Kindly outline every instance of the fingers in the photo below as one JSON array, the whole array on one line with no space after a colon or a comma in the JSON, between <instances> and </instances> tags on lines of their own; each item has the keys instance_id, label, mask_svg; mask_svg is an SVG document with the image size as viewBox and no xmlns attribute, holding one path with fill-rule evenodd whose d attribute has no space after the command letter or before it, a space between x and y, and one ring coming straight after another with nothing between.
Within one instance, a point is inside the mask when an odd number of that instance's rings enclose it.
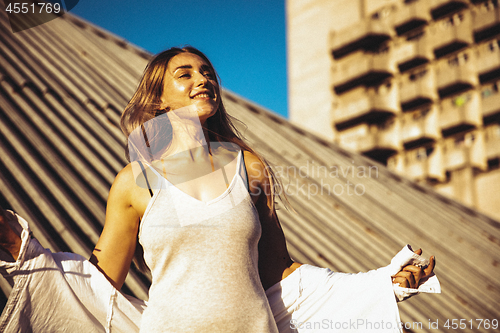
<instances>
[{"instance_id":1,"label":"fingers","mask_svg":"<svg viewBox=\"0 0 500 333\"><path fill-rule=\"evenodd\" d=\"M417 285L414 276L412 272L403 270L396 274L393 279L393 283L399 283L401 287L408 288L416 288Z\"/></svg>"},{"instance_id":2,"label":"fingers","mask_svg":"<svg viewBox=\"0 0 500 333\"><path fill-rule=\"evenodd\" d=\"M436 263L435 256L431 256L429 260L429 264L424 268L417 265L407 265L399 272L393 277L393 284L399 283L400 286L404 288L410 288L417 289L419 286L421 281L432 274ZM412 252L418 255L422 255L422 248Z\"/></svg>"},{"instance_id":3,"label":"fingers","mask_svg":"<svg viewBox=\"0 0 500 333\"><path fill-rule=\"evenodd\" d=\"M429 260L429 264L424 270L424 277L426 277L432 274L435 266L435 256L431 256ZM415 254L420 255L423 253L422 249L417 249L419 250L414 251Z\"/></svg>"},{"instance_id":4,"label":"fingers","mask_svg":"<svg viewBox=\"0 0 500 333\"><path fill-rule=\"evenodd\" d=\"M426 277L432 274L435 266L436 261L435 260L435 256L431 256L429 260L429 264L424 270L425 275Z\"/></svg>"},{"instance_id":5,"label":"fingers","mask_svg":"<svg viewBox=\"0 0 500 333\"><path fill-rule=\"evenodd\" d=\"M402 271L410 272L413 276L415 283L415 284L413 285L418 286L420 281L424 276L424 270L420 267L412 265L408 265L404 267Z\"/></svg>"}]
</instances>

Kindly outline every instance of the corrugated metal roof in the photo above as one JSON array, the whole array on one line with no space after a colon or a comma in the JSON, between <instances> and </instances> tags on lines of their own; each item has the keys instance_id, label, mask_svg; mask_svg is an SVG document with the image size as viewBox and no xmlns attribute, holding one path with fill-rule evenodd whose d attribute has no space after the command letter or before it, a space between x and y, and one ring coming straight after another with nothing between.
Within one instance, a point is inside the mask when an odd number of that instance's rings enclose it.
<instances>
[{"instance_id":1,"label":"corrugated metal roof","mask_svg":"<svg viewBox=\"0 0 500 333\"><path fill-rule=\"evenodd\" d=\"M400 304L403 322L422 322L424 331L439 331L428 329L428 319L440 321L440 331L448 331L443 325L447 319L499 318L500 280L500 223L437 193L430 188L416 184L389 171L384 167L356 153L348 152L301 129L286 120L231 92L223 91L228 112L247 125L240 127L251 144L274 164L278 173L282 174L291 204L298 214L282 209L278 211L287 239L290 253L296 260L346 272L364 271L386 265L394 254L406 243L423 248L426 255L435 254L437 259L436 272L441 280L443 293L439 295L420 295ZM10 207L31 221L35 236L46 246L55 251L69 251L88 256L97 240L104 220L107 193L116 173L126 164L123 151L126 141L118 127L120 114L134 90L150 55L120 38L70 14L34 28L12 34L6 14L1 12L0 19L0 205ZM132 269L124 290L145 298L148 280ZM2 282L0 286L7 293L6 283Z\"/></svg>"}]
</instances>

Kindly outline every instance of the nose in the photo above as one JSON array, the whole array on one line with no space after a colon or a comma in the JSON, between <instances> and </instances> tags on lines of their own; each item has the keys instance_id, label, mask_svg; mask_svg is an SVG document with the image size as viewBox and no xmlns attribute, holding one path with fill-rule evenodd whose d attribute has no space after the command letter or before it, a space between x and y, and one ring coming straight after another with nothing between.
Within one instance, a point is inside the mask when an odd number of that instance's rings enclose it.
<instances>
[{"instance_id":1,"label":"nose","mask_svg":"<svg viewBox=\"0 0 500 333\"><path fill-rule=\"evenodd\" d=\"M197 72L196 79L196 85L199 86L205 86L208 81L208 80L204 74Z\"/></svg>"}]
</instances>

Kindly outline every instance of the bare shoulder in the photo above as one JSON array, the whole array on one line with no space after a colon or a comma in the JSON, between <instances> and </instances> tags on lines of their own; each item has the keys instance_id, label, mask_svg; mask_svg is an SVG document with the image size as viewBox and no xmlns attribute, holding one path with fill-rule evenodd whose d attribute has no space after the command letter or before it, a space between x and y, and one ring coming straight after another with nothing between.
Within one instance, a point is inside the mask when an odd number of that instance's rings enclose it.
<instances>
[{"instance_id":1,"label":"bare shoulder","mask_svg":"<svg viewBox=\"0 0 500 333\"><path fill-rule=\"evenodd\" d=\"M130 188L131 185L135 183L135 179L133 169L133 163L129 163L117 174L113 183L113 187L117 187L121 189L126 189Z\"/></svg>"},{"instance_id":2,"label":"bare shoulder","mask_svg":"<svg viewBox=\"0 0 500 333\"><path fill-rule=\"evenodd\" d=\"M135 185L135 179L132 164L130 163L123 168L116 176L111 187L108 198L108 208L110 204L120 206L118 207L131 206L132 204L132 196Z\"/></svg>"},{"instance_id":3,"label":"bare shoulder","mask_svg":"<svg viewBox=\"0 0 500 333\"><path fill-rule=\"evenodd\" d=\"M244 154L245 164L249 178L260 182L264 181L267 177L266 176L266 168L264 164L262 162L256 155L248 151L244 151Z\"/></svg>"},{"instance_id":4,"label":"bare shoulder","mask_svg":"<svg viewBox=\"0 0 500 333\"><path fill-rule=\"evenodd\" d=\"M137 212L138 216L142 216L151 197L147 183L151 184L156 177L154 173L145 167L144 172L141 166L136 162L132 162L125 166L116 176L110 191L110 195L108 199L108 204L110 200L117 200L118 206L124 207L132 207ZM145 178L145 172L147 176Z\"/></svg>"}]
</instances>

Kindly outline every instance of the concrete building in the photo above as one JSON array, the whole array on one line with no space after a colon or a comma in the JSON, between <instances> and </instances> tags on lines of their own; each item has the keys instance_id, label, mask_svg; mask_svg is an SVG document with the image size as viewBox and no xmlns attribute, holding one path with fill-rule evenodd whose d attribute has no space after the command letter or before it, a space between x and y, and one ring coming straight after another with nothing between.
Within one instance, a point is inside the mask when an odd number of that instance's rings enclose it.
<instances>
[{"instance_id":1,"label":"concrete building","mask_svg":"<svg viewBox=\"0 0 500 333\"><path fill-rule=\"evenodd\" d=\"M500 182L500 46L500 9L497 1L437 0L287 0L287 11L289 90L290 119L346 148L362 153L386 165L391 169L414 180L432 185L438 191L500 219L500 191L496 190Z\"/></svg>"}]
</instances>

